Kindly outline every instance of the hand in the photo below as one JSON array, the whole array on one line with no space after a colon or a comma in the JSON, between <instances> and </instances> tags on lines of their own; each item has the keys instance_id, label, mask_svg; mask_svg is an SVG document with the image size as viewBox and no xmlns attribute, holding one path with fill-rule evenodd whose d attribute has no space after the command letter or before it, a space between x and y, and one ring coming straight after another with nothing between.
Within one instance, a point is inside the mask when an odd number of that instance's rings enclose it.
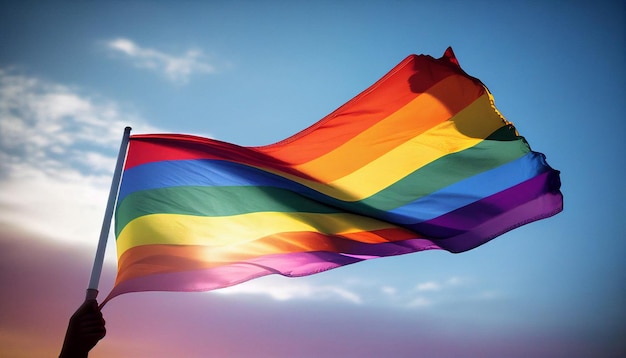
<instances>
[{"instance_id":1,"label":"hand","mask_svg":"<svg viewBox=\"0 0 626 358\"><path fill-rule=\"evenodd\" d=\"M72 316L69 321L68 327L60 356L60 358L83 358L88 356L88 352L106 335L105 323L102 314L95 299L87 299L77 310Z\"/></svg>"}]
</instances>

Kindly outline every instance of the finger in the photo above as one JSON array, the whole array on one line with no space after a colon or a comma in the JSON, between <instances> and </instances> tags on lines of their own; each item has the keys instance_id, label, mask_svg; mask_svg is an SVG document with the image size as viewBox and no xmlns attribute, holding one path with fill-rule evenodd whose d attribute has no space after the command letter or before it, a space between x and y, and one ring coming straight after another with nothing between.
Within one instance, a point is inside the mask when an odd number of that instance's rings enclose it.
<instances>
[{"instance_id":1,"label":"finger","mask_svg":"<svg viewBox=\"0 0 626 358\"><path fill-rule=\"evenodd\" d=\"M76 317L80 319L80 321L88 322L89 321L100 322L104 322L103 315L99 312L83 312L83 313L77 316Z\"/></svg>"},{"instance_id":2,"label":"finger","mask_svg":"<svg viewBox=\"0 0 626 358\"><path fill-rule=\"evenodd\" d=\"M102 339L106 334L106 330L104 329L100 329L102 330L99 330L91 332L86 332L81 335L84 339Z\"/></svg>"},{"instance_id":3,"label":"finger","mask_svg":"<svg viewBox=\"0 0 626 358\"><path fill-rule=\"evenodd\" d=\"M95 318L88 319L84 319L78 322L77 323L77 327L83 329L89 327L104 327L105 325L105 321L104 319L95 317Z\"/></svg>"},{"instance_id":4,"label":"finger","mask_svg":"<svg viewBox=\"0 0 626 358\"><path fill-rule=\"evenodd\" d=\"M80 332L88 333L91 332L97 332L102 331L106 329L103 325L95 324L93 325L86 325L82 326L79 328Z\"/></svg>"}]
</instances>

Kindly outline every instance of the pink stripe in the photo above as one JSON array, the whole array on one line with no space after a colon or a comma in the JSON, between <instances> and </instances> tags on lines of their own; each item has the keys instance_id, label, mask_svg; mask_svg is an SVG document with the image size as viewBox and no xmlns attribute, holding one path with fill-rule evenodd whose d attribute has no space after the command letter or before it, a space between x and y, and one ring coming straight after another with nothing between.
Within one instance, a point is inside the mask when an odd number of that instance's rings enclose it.
<instances>
[{"instance_id":1,"label":"pink stripe","mask_svg":"<svg viewBox=\"0 0 626 358\"><path fill-rule=\"evenodd\" d=\"M117 284L102 304L121 294L132 292L155 291L180 291L184 292L207 291L232 286L256 278L272 274L278 274L290 277L306 276L369 259L384 256L364 256L344 255L340 253L324 252L305 252L271 255L252 259L246 262L240 262L208 269L151 275L132 279ZM421 239L409 239L394 244L393 252L389 246L385 256L390 256L440 248L429 240ZM381 245L389 245L393 243L380 244Z\"/></svg>"}]
</instances>

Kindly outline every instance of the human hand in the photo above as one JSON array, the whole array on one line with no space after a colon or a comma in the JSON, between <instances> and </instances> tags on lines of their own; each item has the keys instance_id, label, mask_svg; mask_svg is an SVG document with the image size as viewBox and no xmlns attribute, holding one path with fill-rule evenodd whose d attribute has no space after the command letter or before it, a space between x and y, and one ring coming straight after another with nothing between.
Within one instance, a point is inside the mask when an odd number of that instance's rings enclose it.
<instances>
[{"instance_id":1,"label":"human hand","mask_svg":"<svg viewBox=\"0 0 626 358\"><path fill-rule=\"evenodd\" d=\"M69 321L68 327L60 356L60 358L81 358L88 357L89 351L106 335L105 322L101 312L95 299L87 299L77 310L72 316Z\"/></svg>"}]
</instances>

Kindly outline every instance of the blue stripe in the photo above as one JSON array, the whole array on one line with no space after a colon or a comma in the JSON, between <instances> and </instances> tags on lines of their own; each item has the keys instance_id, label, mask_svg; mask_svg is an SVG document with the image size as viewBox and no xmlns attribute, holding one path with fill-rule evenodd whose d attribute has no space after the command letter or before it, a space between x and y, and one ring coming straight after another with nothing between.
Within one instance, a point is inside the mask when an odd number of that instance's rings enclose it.
<instances>
[{"instance_id":1,"label":"blue stripe","mask_svg":"<svg viewBox=\"0 0 626 358\"><path fill-rule=\"evenodd\" d=\"M391 220L395 223L402 225L414 224L433 219L447 213L475 202L526 181L548 170L544 163L543 154L531 152L522 157L493 169L465 179L416 200L410 203L387 212L380 218L384 220Z\"/></svg>"},{"instance_id":2,"label":"blue stripe","mask_svg":"<svg viewBox=\"0 0 626 358\"><path fill-rule=\"evenodd\" d=\"M263 186L274 187L292 191L310 199L354 213L376 218L406 227L410 225L430 220L504 190L527 180L549 169L539 153L530 152L522 157L493 169L468 178L394 209L386 211L366 205L361 202L346 202L323 194L301 184L269 172L242 164L222 160L202 159L154 162L148 163L128 169L124 173L118 199L118 206L129 194L138 191L180 186Z\"/></svg>"},{"instance_id":3,"label":"blue stripe","mask_svg":"<svg viewBox=\"0 0 626 358\"><path fill-rule=\"evenodd\" d=\"M221 160L205 159L165 161L148 163L128 169L124 172L117 203L121 203L126 196L137 191L179 186L270 186L289 190L320 199L327 197L327 196L296 182L290 180L278 175L253 167L238 163Z\"/></svg>"}]
</instances>

